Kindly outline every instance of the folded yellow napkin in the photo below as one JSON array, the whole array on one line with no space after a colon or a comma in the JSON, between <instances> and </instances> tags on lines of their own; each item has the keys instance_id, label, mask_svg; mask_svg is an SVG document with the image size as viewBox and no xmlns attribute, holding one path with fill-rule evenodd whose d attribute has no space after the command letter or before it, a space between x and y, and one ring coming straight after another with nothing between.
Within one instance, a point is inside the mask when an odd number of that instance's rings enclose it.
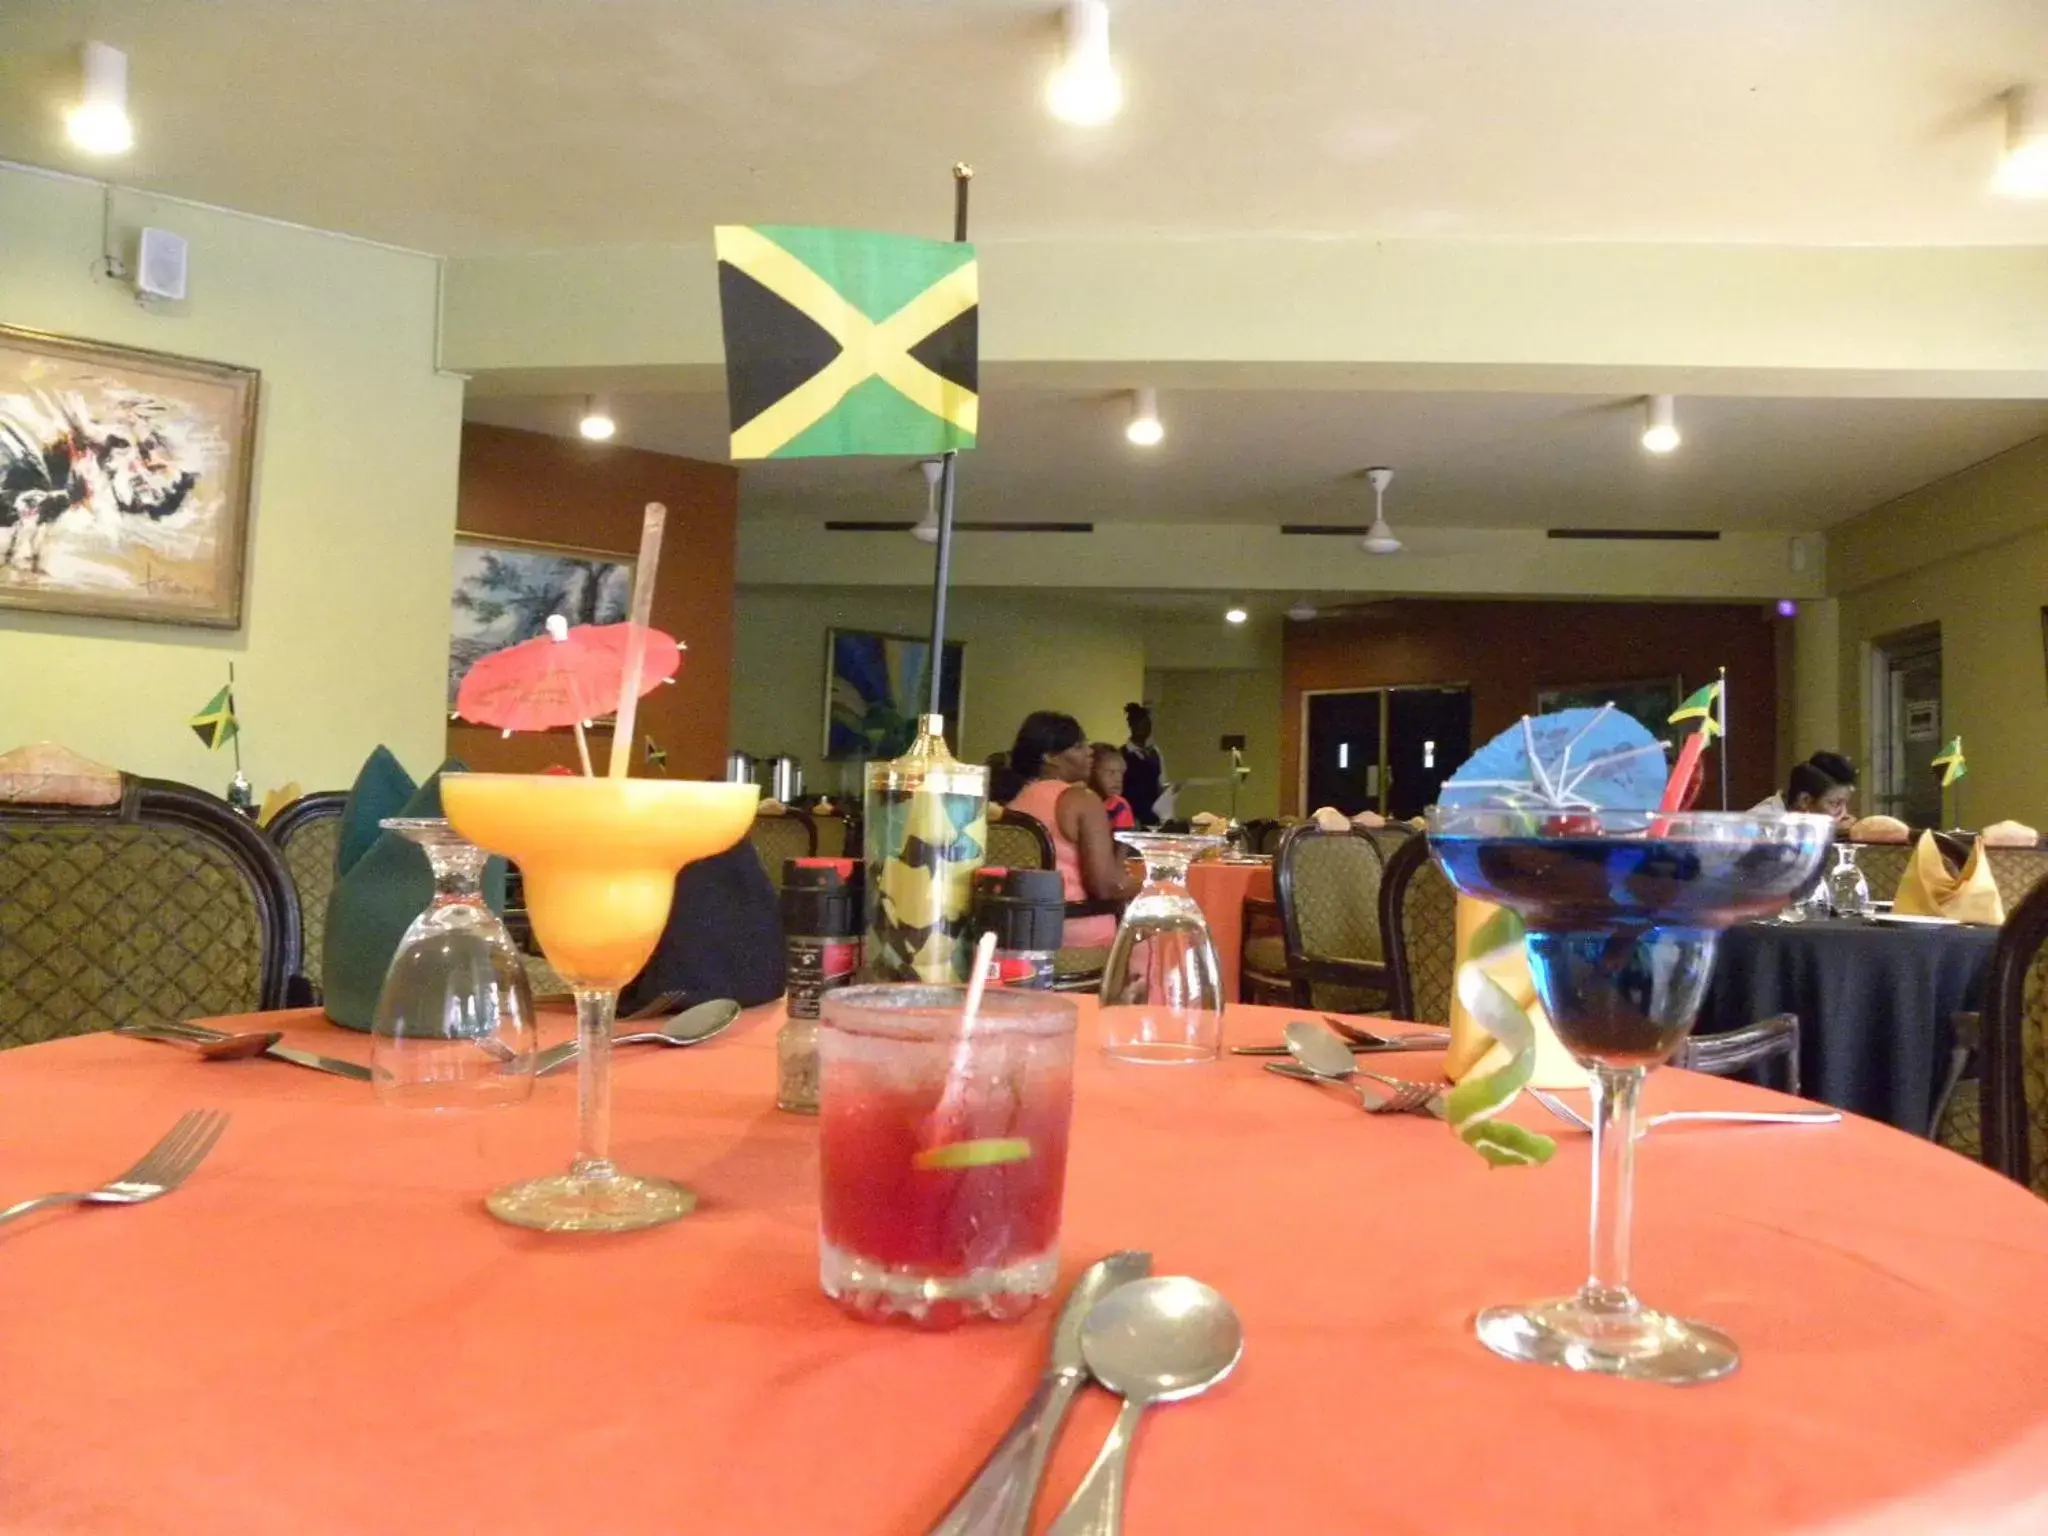
<instances>
[{"instance_id":1,"label":"folded yellow napkin","mask_svg":"<svg viewBox=\"0 0 2048 1536\"><path fill-rule=\"evenodd\" d=\"M298 782L294 781L267 792L257 818L258 826L268 826L277 813L302 795Z\"/></svg>"},{"instance_id":2,"label":"folded yellow napkin","mask_svg":"<svg viewBox=\"0 0 2048 1536\"><path fill-rule=\"evenodd\" d=\"M1974 845L1961 872L1954 872L1931 833L1921 833L1894 898L1893 911L1898 914L1947 917L1961 922L1995 926L2003 923L2005 916L2002 900L1980 845Z\"/></svg>"},{"instance_id":3,"label":"folded yellow napkin","mask_svg":"<svg viewBox=\"0 0 2048 1536\"><path fill-rule=\"evenodd\" d=\"M1862 818L1852 824L1849 835L1852 842L1878 844L1902 844L1910 840L1910 830L1906 823L1890 816L1875 815Z\"/></svg>"},{"instance_id":4,"label":"folded yellow napkin","mask_svg":"<svg viewBox=\"0 0 2048 1536\"><path fill-rule=\"evenodd\" d=\"M788 808L779 801L764 798L757 803L757 815L772 816L779 816L784 814Z\"/></svg>"},{"instance_id":5,"label":"folded yellow napkin","mask_svg":"<svg viewBox=\"0 0 2048 1536\"><path fill-rule=\"evenodd\" d=\"M1538 1000L1524 947L1519 943L1482 958L1471 954L1474 937L1499 908L1494 904L1461 895L1456 899L1456 966L1474 962L1504 988L1529 1018L1535 1034L1536 1062L1529 1086L1545 1089L1571 1089L1587 1087L1587 1075L1562 1046ZM1493 1072L1506 1064L1511 1053L1471 1015L1458 995L1454 979L1449 1023L1450 1039L1444 1067L1452 1082L1463 1082L1467 1077Z\"/></svg>"},{"instance_id":6,"label":"folded yellow napkin","mask_svg":"<svg viewBox=\"0 0 2048 1536\"><path fill-rule=\"evenodd\" d=\"M2040 836L2036 829L2014 820L2004 820L1985 827L1980 831L1978 841L1981 845L1993 847L2019 847L2032 848L2039 844Z\"/></svg>"}]
</instances>

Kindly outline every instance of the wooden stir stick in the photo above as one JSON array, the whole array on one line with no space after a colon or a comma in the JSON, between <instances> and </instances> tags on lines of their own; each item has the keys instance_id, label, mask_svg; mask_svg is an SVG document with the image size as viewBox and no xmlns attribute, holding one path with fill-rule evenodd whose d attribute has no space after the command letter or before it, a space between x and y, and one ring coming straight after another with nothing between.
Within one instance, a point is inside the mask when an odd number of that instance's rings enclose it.
<instances>
[{"instance_id":1,"label":"wooden stir stick","mask_svg":"<svg viewBox=\"0 0 2048 1536\"><path fill-rule=\"evenodd\" d=\"M627 777L632 757L637 708L643 671L646 635L651 619L656 567L666 518L665 505L651 502L646 505L629 615L630 629L608 768L609 778Z\"/></svg>"}]
</instances>

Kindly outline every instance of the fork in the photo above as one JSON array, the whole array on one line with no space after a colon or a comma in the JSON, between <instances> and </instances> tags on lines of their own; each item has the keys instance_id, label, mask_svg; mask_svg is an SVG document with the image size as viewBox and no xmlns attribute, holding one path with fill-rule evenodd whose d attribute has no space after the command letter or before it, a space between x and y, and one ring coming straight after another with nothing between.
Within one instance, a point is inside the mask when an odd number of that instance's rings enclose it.
<instances>
[{"instance_id":1,"label":"fork","mask_svg":"<svg viewBox=\"0 0 2048 1536\"><path fill-rule=\"evenodd\" d=\"M1357 1082L1339 1078L1321 1076L1291 1063L1271 1062L1266 1064L1266 1070L1307 1083L1325 1083L1346 1088L1355 1095L1366 1112L1377 1115L1420 1112L1440 1116L1439 1090L1435 1085L1385 1077L1360 1071L1354 1076L1368 1078L1392 1091L1376 1100L1370 1091Z\"/></svg>"},{"instance_id":2,"label":"fork","mask_svg":"<svg viewBox=\"0 0 2048 1536\"><path fill-rule=\"evenodd\" d=\"M189 1111L131 1168L96 1189L83 1192L54 1193L32 1198L0 1211L0 1224L50 1206L79 1203L138 1204L160 1197L179 1187L208 1155L226 1127L229 1117L225 1111Z\"/></svg>"}]
</instances>

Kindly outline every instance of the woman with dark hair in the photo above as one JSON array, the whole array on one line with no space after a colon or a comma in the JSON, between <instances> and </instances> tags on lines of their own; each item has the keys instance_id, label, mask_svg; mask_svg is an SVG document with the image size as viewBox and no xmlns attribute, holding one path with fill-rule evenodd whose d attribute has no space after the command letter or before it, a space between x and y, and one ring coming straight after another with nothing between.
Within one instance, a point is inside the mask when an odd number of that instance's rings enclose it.
<instances>
[{"instance_id":1,"label":"woman with dark hair","mask_svg":"<svg viewBox=\"0 0 2048 1536\"><path fill-rule=\"evenodd\" d=\"M1010 766L1027 781L1010 802L1010 808L1034 817L1048 829L1067 901L1126 900L1137 893L1140 883L1131 877L1115 847L1104 804L1087 784L1094 758L1085 732L1072 716L1043 710L1029 715L1019 728L1010 756ZM1073 948L1106 948L1114 938L1118 920L1109 915L1068 920L1062 946Z\"/></svg>"},{"instance_id":2,"label":"woman with dark hair","mask_svg":"<svg viewBox=\"0 0 2048 1536\"><path fill-rule=\"evenodd\" d=\"M1774 807L1781 810L1827 815L1834 819L1839 830L1846 832L1856 819L1853 804L1858 770L1844 755L1821 750L1792 768L1786 790Z\"/></svg>"},{"instance_id":3,"label":"woman with dark hair","mask_svg":"<svg viewBox=\"0 0 2048 1536\"><path fill-rule=\"evenodd\" d=\"M1138 825L1142 827L1156 826L1161 816L1158 801L1164 785L1163 761L1157 748L1152 745L1153 721L1148 707L1139 701L1124 705L1129 739L1121 750L1125 761L1124 797L1129 803Z\"/></svg>"}]
</instances>

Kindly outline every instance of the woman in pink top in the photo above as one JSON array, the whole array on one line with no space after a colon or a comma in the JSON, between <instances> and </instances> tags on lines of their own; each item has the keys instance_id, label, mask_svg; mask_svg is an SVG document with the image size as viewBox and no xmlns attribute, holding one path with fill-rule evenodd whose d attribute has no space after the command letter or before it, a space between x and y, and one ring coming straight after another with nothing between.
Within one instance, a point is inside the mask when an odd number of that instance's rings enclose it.
<instances>
[{"instance_id":1,"label":"woman in pink top","mask_svg":"<svg viewBox=\"0 0 2048 1536\"><path fill-rule=\"evenodd\" d=\"M1071 716L1044 711L1031 713L1021 725L1011 753L1011 765L1027 782L1008 806L1035 818L1049 830L1057 864L1067 900L1127 900L1136 894L1141 883L1130 876L1115 846L1103 803L1087 784L1094 758L1085 733ZM1105 948L1112 942L1118 922L1113 916L1068 919L1063 934L1064 948Z\"/></svg>"}]
</instances>

